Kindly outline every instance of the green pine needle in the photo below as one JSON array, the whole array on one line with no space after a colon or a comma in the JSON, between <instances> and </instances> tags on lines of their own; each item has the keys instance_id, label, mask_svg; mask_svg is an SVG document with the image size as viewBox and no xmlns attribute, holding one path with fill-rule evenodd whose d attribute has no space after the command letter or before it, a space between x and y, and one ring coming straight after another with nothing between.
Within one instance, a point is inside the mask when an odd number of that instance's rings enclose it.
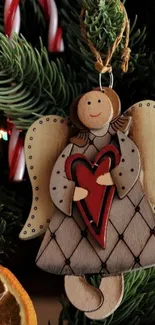
<instances>
[{"instance_id":1,"label":"green pine needle","mask_svg":"<svg viewBox=\"0 0 155 325\"><path fill-rule=\"evenodd\" d=\"M53 114L57 114L65 117L68 113L69 106L72 100L86 88L87 82L82 85L76 81L76 75L69 65L64 64L63 60L50 61L46 48L41 45L41 50L39 51L26 41L23 36L19 37L15 36L11 42L4 36L0 33L0 109L4 111L7 116L15 123L18 128L22 129L26 129L37 119L42 115Z\"/></svg>"},{"instance_id":2,"label":"green pine needle","mask_svg":"<svg viewBox=\"0 0 155 325\"><path fill-rule=\"evenodd\" d=\"M70 63L72 66L81 65L80 77L83 79L87 73L89 81L94 83L98 82L98 75L95 71L94 66L94 58L90 51L90 50L86 43L83 39L81 33L79 21L79 15L82 7L87 8L85 22L87 30L87 34L93 43L97 50L99 50L104 56L109 48L113 43L117 36L119 35L124 17L119 5L119 0L113 0L109 1L103 0L96 1L88 0L84 0L82 3L77 1L75 5L72 1L66 0L63 1L61 10L62 16L62 24L65 32L64 36L66 40L66 46L70 55L72 52L72 59ZM137 61L145 55L146 51L144 44L146 36L146 29L144 26L143 30L136 30L136 23L137 19L135 15L135 19L132 23L130 37L130 43L129 45L132 51L131 59L129 65L129 72L134 71L135 60ZM121 73L120 69L121 63L120 57L124 42L124 37L113 57L112 63L114 74L119 70L119 76ZM105 82L109 78L105 75Z\"/></svg>"},{"instance_id":3,"label":"green pine needle","mask_svg":"<svg viewBox=\"0 0 155 325\"><path fill-rule=\"evenodd\" d=\"M72 101L77 95L94 86L98 85L98 74L94 68L94 60L87 45L82 38L79 21L79 14L83 4L77 2L74 6L68 0L64 0L62 10L62 23L64 30L64 39L68 40L65 44L66 54L66 58L62 59L51 60L46 48L41 44L40 49L34 48L23 36L17 37L16 34L11 42L4 36L0 33L0 107L5 113L16 125L20 129L26 129L38 118L43 115L54 114L65 116L69 114L69 107ZM98 50L105 53L118 34L124 17L120 9L118 0L112 0L108 3L106 0L94 1L94 5L92 8L92 1L85 1L84 4L87 8L85 21L87 28L88 35ZM138 60L143 64L143 60L145 53L145 48L143 44L146 34L146 30L141 31L139 30L135 31L136 18L131 31L131 40L132 56L131 58L129 72L134 71ZM113 65L115 76L115 85L123 78L119 70L120 64L120 52L122 47L122 43L116 52L113 59ZM39 8L34 1L33 6L33 10L42 14ZM103 82L109 83L107 74L103 78ZM131 81L135 80L134 74ZM33 2L29 0L29 6ZM22 7L26 2L23 0ZM75 71L75 66L79 67Z\"/></svg>"}]
</instances>

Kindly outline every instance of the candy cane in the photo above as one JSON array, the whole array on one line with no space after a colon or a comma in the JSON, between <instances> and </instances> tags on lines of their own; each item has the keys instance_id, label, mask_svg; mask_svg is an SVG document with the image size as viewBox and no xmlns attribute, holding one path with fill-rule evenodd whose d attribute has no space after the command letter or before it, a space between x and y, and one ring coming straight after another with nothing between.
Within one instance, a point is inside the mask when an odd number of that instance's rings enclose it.
<instances>
[{"instance_id":1,"label":"candy cane","mask_svg":"<svg viewBox=\"0 0 155 325\"><path fill-rule=\"evenodd\" d=\"M20 131L17 130L15 126L14 126L11 133L9 144L9 168L10 166L9 178L10 180L19 181L23 179L25 168L25 159L23 145L23 139L20 135Z\"/></svg>"},{"instance_id":2,"label":"candy cane","mask_svg":"<svg viewBox=\"0 0 155 325\"><path fill-rule=\"evenodd\" d=\"M10 168L9 179L12 180L22 180L24 174L25 168L25 161L23 145L23 141L20 136L20 132L13 127L10 139L9 146L9 164ZM64 44L62 38L62 29L58 25L58 13L56 5L54 0L40 0L40 3L45 13L46 17L49 17L49 23L48 44L48 48L50 52L59 52L64 51ZM20 29L20 17L19 0L6 0L5 3L4 15L5 33L11 40L14 32L18 34Z\"/></svg>"},{"instance_id":3,"label":"candy cane","mask_svg":"<svg viewBox=\"0 0 155 325\"><path fill-rule=\"evenodd\" d=\"M20 132L14 127L13 127L10 138L9 145L9 150L8 154L9 158L9 168L10 166L9 179L12 180L19 181L23 179L23 177L25 169L25 159L23 145L23 140L20 136ZM12 38L14 33L19 34L20 26L20 20L21 22L20 16L19 1L21 0L6 0L5 2L4 13L4 17L5 33L10 39Z\"/></svg>"},{"instance_id":4,"label":"candy cane","mask_svg":"<svg viewBox=\"0 0 155 325\"><path fill-rule=\"evenodd\" d=\"M53 0L39 0L42 7L44 11L45 15L49 17L49 22L48 41L48 48L50 52L63 52L64 50L64 45L62 37L62 28L60 27L58 27L58 12L55 1Z\"/></svg>"},{"instance_id":5,"label":"candy cane","mask_svg":"<svg viewBox=\"0 0 155 325\"><path fill-rule=\"evenodd\" d=\"M12 38L13 34L14 33L15 33L19 34L20 26L20 12L19 5L18 5L20 0L6 0L5 3L4 12L4 16L5 34L10 38Z\"/></svg>"}]
</instances>

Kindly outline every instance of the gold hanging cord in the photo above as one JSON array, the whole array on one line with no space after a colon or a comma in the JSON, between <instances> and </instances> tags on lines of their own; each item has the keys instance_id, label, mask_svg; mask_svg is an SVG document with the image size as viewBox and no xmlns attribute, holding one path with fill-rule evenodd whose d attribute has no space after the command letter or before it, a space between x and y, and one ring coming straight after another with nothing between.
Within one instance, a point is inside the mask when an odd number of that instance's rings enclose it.
<instances>
[{"instance_id":1,"label":"gold hanging cord","mask_svg":"<svg viewBox=\"0 0 155 325\"><path fill-rule=\"evenodd\" d=\"M116 38L114 42L108 51L106 57L104 61L103 60L100 53L95 47L90 39L88 38L86 29L86 25L84 24L84 20L86 9L81 9L80 20L81 30L83 38L85 39L91 51L95 57L96 59L95 65L95 69L100 73L104 73L109 72L109 74L112 70L112 65L111 67L110 62L114 53L121 41L123 37L124 32L125 34L125 42L121 57L122 61L121 68L123 72L127 72L128 70L128 66L130 58L130 53L131 51L129 47L128 48L129 42L130 26L128 16L125 8L121 1L120 2L120 6L122 11L124 11L124 19L122 27L120 33Z\"/></svg>"}]
</instances>

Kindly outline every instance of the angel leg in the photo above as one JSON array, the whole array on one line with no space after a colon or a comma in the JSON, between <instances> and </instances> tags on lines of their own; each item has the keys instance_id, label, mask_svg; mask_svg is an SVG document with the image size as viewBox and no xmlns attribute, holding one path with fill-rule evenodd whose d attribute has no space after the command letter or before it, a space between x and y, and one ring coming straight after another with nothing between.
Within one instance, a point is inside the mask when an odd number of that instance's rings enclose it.
<instances>
[{"instance_id":1,"label":"angel leg","mask_svg":"<svg viewBox=\"0 0 155 325\"><path fill-rule=\"evenodd\" d=\"M88 312L92 312L96 310L102 306L103 302L103 296L102 292L98 289L92 286L86 281L84 277L80 276L65 276L65 291L68 298L71 303L78 309L82 311Z\"/></svg>"},{"instance_id":2,"label":"angel leg","mask_svg":"<svg viewBox=\"0 0 155 325\"><path fill-rule=\"evenodd\" d=\"M99 320L104 319L111 315L119 306L122 300L124 292L124 277L122 273L121 275L115 276L111 276L102 278L101 283L99 288L102 293L104 297L104 301L102 305L96 311L90 312L86 312L85 315L90 319L95 320Z\"/></svg>"}]
</instances>

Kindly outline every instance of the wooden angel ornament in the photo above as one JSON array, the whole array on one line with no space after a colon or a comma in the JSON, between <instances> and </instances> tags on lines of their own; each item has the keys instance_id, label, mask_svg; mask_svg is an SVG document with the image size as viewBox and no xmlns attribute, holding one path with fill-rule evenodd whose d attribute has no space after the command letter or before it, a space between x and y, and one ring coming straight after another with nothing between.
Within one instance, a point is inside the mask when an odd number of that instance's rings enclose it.
<instances>
[{"instance_id":1,"label":"wooden angel ornament","mask_svg":"<svg viewBox=\"0 0 155 325\"><path fill-rule=\"evenodd\" d=\"M113 89L104 87L103 91L95 89L77 98L71 106L70 117L72 123L78 131L75 136L69 136L72 130L68 125L68 121L56 116L42 117L32 125L27 134L25 145L26 159L33 190L33 200L29 218L20 235L21 239L29 239L46 232L36 259L36 264L45 271L57 274L65 275L65 291L70 301L90 319L103 319L113 313L122 301L124 286L123 272L143 267L147 267L155 264L154 250L155 244L155 220L153 210L148 202L154 202L149 194L147 178L148 166L146 154L142 152L144 143L146 148L148 138L144 136L141 144L140 138L144 133L138 129L138 124L145 122L145 112L141 113L137 103L124 114L120 116L121 108L119 97ZM98 289L89 285L85 279L85 274L102 274L101 284ZM144 171L143 183L141 176ZM39 148L44 148L42 153ZM35 234L31 230L35 228ZM136 123L138 113L139 119Z\"/></svg>"},{"instance_id":2,"label":"wooden angel ornament","mask_svg":"<svg viewBox=\"0 0 155 325\"><path fill-rule=\"evenodd\" d=\"M146 198L140 179L141 164L139 150L133 141L127 136L132 122L132 117L127 114L120 116L121 105L118 95L110 88L105 87L103 92L97 89L89 92L77 98L71 106L71 120L73 124L79 131L77 135L71 138L66 148L62 151L53 168L50 181L50 195L57 209L53 215L38 253L36 262L39 267L48 272L67 275L65 279L65 289L70 300L79 308L79 301L86 291L90 295L86 302L91 301L95 291L86 283L79 285L83 279L80 275L99 273L108 277L101 280L100 290L107 299L99 299L94 305L94 309L88 308L88 304L84 307L84 303L81 299L81 308L84 308L86 313L88 318L100 319L106 317L117 308L122 299L123 285L122 276L114 276L122 272L148 266L155 264L153 252L155 245L154 229L155 223L154 215ZM112 301L110 282L114 290L113 294L114 300L110 311L108 311L109 301ZM80 298L75 289L80 287L82 292Z\"/></svg>"},{"instance_id":3,"label":"wooden angel ornament","mask_svg":"<svg viewBox=\"0 0 155 325\"><path fill-rule=\"evenodd\" d=\"M137 253L139 255L145 243L144 239L139 241L140 233L139 228L135 227L139 222L142 228L146 214L142 217L140 213L147 210L150 226L154 225L154 217L145 196L139 180L140 170L140 157L138 149L131 139L126 135L131 122L131 117L125 116L118 117L120 109L120 101L117 102L116 106L112 106L112 102L106 92L106 87L104 93L98 90L94 90L84 95L75 102L71 109L72 112L71 117L74 124L80 128L80 135L71 138L71 142L63 151L57 160L52 172L50 183L50 193L53 201L59 210L59 217L54 215L49 226L50 234L47 232L37 257L37 265L46 267L48 271L55 273L80 275L81 274L107 272L112 274L133 268L137 263L135 260ZM46 259L46 253L55 256L55 250L59 252L57 256L57 265L54 264L54 260ZM46 238L50 235L50 242L43 253L44 241L48 242ZM81 122L79 116L82 116L81 110L85 112ZM144 260L142 264L145 264L145 259L144 250L142 254ZM114 92L111 88L111 92L114 97ZM86 119L87 128L84 125ZM136 235L134 241L132 235ZM70 260L66 265L66 259ZM105 267L102 268L103 263Z\"/></svg>"}]
</instances>

